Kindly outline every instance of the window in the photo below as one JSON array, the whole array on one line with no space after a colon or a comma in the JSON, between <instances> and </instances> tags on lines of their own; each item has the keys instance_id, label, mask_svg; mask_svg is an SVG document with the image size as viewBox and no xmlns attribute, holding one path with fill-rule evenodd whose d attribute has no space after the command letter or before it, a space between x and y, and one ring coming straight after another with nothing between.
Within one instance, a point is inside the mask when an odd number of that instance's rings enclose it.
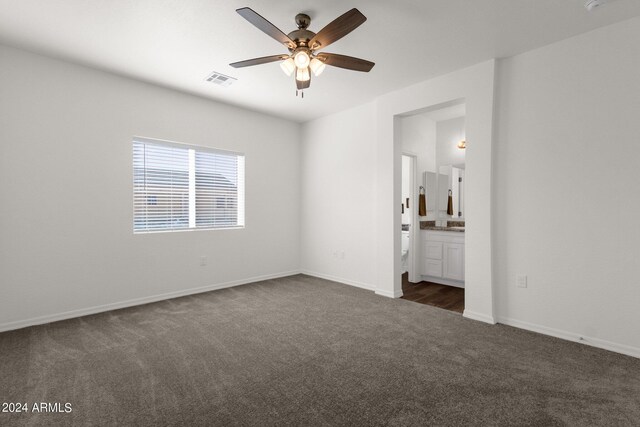
<instances>
[{"instance_id":1,"label":"window","mask_svg":"<svg viewBox=\"0 0 640 427\"><path fill-rule=\"evenodd\" d=\"M227 228L244 226L244 155L230 152L161 141L136 138L133 143L134 232Z\"/></svg>"}]
</instances>

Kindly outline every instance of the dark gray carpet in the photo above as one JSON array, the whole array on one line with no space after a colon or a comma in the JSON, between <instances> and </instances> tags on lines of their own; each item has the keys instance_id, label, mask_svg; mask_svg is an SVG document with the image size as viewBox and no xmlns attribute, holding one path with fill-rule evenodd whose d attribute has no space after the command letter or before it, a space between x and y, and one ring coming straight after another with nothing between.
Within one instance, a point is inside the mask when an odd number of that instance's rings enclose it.
<instances>
[{"instance_id":1,"label":"dark gray carpet","mask_svg":"<svg viewBox=\"0 0 640 427\"><path fill-rule=\"evenodd\" d=\"M465 319L458 314L407 301L387 299L362 290L306 276L294 276L0 334L0 402L70 402L72 413L0 414L0 425L431 425L608 425L640 425L640 360L504 326L491 326Z\"/></svg>"}]
</instances>

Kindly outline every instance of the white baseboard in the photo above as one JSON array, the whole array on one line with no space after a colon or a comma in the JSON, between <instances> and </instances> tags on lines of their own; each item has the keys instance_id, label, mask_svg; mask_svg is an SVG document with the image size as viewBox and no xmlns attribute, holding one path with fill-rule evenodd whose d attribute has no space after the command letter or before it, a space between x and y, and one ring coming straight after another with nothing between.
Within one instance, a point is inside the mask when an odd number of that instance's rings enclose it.
<instances>
[{"instance_id":1,"label":"white baseboard","mask_svg":"<svg viewBox=\"0 0 640 427\"><path fill-rule=\"evenodd\" d=\"M310 276L332 281L352 286L367 290L375 290L375 286L365 283L351 280L329 275L315 272L307 270L301 270L300 273Z\"/></svg>"},{"instance_id":2,"label":"white baseboard","mask_svg":"<svg viewBox=\"0 0 640 427\"><path fill-rule=\"evenodd\" d=\"M640 358L640 348L630 346L590 337L585 336L557 329L518 320L499 316L497 319L498 323L523 329L583 344L619 353L638 358Z\"/></svg>"},{"instance_id":3,"label":"white baseboard","mask_svg":"<svg viewBox=\"0 0 640 427\"><path fill-rule=\"evenodd\" d=\"M0 324L0 332L19 329L32 326L89 315L140 305L151 303L174 298L206 292L272 279L291 276L301 273L296 270L248 278L196 288L192 288L145 297L137 298L119 302L101 305L88 308L80 309L22 320L14 321Z\"/></svg>"},{"instance_id":4,"label":"white baseboard","mask_svg":"<svg viewBox=\"0 0 640 427\"><path fill-rule=\"evenodd\" d=\"M301 273L307 275L324 279L348 285L372 291L375 291L376 294L390 298L400 298L404 294L400 291L394 293L384 290L379 290L373 285L365 283L342 278L334 276L321 273L314 272L306 270L301 270Z\"/></svg>"},{"instance_id":5,"label":"white baseboard","mask_svg":"<svg viewBox=\"0 0 640 427\"><path fill-rule=\"evenodd\" d=\"M378 295L380 295L386 297L395 299L400 298L404 295L403 294L402 290L392 292L385 290L378 289L374 292Z\"/></svg>"},{"instance_id":6,"label":"white baseboard","mask_svg":"<svg viewBox=\"0 0 640 427\"><path fill-rule=\"evenodd\" d=\"M463 313L463 317L473 320L479 321L493 325L496 324L496 319L495 321L494 317L490 316L484 314L471 311L465 309Z\"/></svg>"}]
</instances>

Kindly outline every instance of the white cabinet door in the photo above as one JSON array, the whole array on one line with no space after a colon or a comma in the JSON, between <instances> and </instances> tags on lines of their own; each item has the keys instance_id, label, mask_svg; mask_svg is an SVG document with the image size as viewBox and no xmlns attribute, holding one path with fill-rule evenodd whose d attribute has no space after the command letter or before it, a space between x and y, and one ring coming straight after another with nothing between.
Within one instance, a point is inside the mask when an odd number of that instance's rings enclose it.
<instances>
[{"instance_id":1,"label":"white cabinet door","mask_svg":"<svg viewBox=\"0 0 640 427\"><path fill-rule=\"evenodd\" d=\"M442 259L443 246L443 242L433 241L426 241L424 246L425 250L424 252L424 256L429 259L440 260Z\"/></svg>"},{"instance_id":2,"label":"white cabinet door","mask_svg":"<svg viewBox=\"0 0 640 427\"><path fill-rule=\"evenodd\" d=\"M424 259L423 270L423 275L437 277L442 277L443 269L443 264L441 260Z\"/></svg>"},{"instance_id":3,"label":"white cabinet door","mask_svg":"<svg viewBox=\"0 0 640 427\"><path fill-rule=\"evenodd\" d=\"M464 244L458 243L443 243L443 272L442 277L454 280L464 281Z\"/></svg>"}]
</instances>

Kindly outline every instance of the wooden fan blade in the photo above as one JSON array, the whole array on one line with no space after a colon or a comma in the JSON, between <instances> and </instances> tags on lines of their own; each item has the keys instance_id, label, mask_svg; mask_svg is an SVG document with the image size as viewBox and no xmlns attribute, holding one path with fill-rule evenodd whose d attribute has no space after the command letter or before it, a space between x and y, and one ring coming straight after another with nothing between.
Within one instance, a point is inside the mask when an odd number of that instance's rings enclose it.
<instances>
[{"instance_id":1,"label":"wooden fan blade","mask_svg":"<svg viewBox=\"0 0 640 427\"><path fill-rule=\"evenodd\" d=\"M311 39L308 45L313 49L317 49L324 48L348 34L365 22L367 18L357 9L354 8L337 18L322 29ZM313 47L316 43L320 45L317 47Z\"/></svg>"},{"instance_id":2,"label":"wooden fan blade","mask_svg":"<svg viewBox=\"0 0 640 427\"><path fill-rule=\"evenodd\" d=\"M306 81L300 81L296 79L296 86L298 90L300 90L305 89L310 87L310 83L311 81L310 79Z\"/></svg>"},{"instance_id":3,"label":"wooden fan blade","mask_svg":"<svg viewBox=\"0 0 640 427\"><path fill-rule=\"evenodd\" d=\"M257 65L283 60L288 58L290 56L282 54L284 55L276 55L270 56L251 59L237 62L229 64L231 66L235 68L239 68Z\"/></svg>"},{"instance_id":4,"label":"wooden fan blade","mask_svg":"<svg viewBox=\"0 0 640 427\"><path fill-rule=\"evenodd\" d=\"M338 54L328 53L321 53L317 55L317 58L326 64L333 66L351 70L364 72L368 72L374 67L375 63L365 60L349 56L342 55Z\"/></svg>"},{"instance_id":5,"label":"wooden fan blade","mask_svg":"<svg viewBox=\"0 0 640 427\"><path fill-rule=\"evenodd\" d=\"M246 7L235 10L239 14L256 27L277 41L288 46L295 46L295 44L287 35L263 17L248 7Z\"/></svg>"}]
</instances>

